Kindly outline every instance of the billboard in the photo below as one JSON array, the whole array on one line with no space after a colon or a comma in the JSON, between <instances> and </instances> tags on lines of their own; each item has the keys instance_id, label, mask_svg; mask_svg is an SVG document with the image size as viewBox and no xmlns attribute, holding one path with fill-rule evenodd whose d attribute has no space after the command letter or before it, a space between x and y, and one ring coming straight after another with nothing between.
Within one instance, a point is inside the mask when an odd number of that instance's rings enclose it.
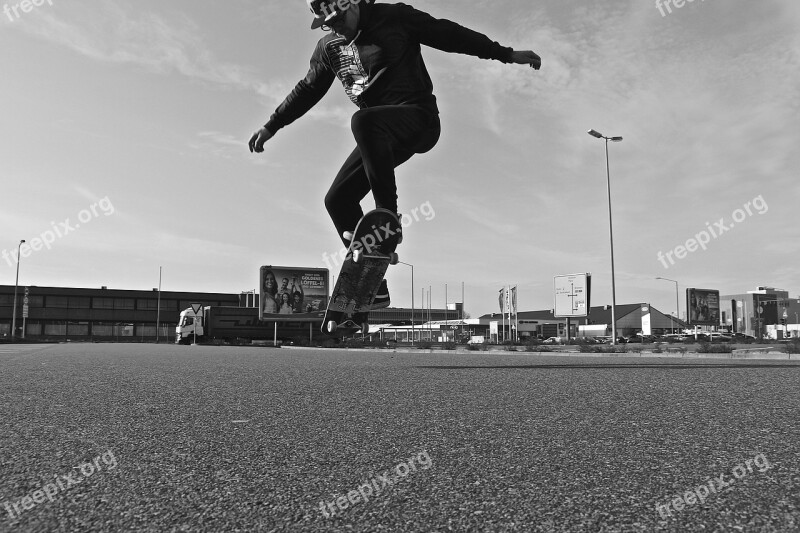
<instances>
[{"instance_id":1,"label":"billboard","mask_svg":"<svg viewBox=\"0 0 800 533\"><path fill-rule=\"evenodd\" d=\"M586 273L554 276L554 317L584 317L588 315L590 304L590 296L591 274Z\"/></svg>"},{"instance_id":2,"label":"billboard","mask_svg":"<svg viewBox=\"0 0 800 533\"><path fill-rule=\"evenodd\" d=\"M695 325L720 326L720 292L717 290L686 288L687 304L687 316L689 325Z\"/></svg>"},{"instance_id":3,"label":"billboard","mask_svg":"<svg viewBox=\"0 0 800 533\"><path fill-rule=\"evenodd\" d=\"M282 322L316 321L323 319L329 297L329 274L327 269L319 268L286 267L278 266L262 266L259 275L260 299L260 318L264 320Z\"/></svg>"}]
</instances>

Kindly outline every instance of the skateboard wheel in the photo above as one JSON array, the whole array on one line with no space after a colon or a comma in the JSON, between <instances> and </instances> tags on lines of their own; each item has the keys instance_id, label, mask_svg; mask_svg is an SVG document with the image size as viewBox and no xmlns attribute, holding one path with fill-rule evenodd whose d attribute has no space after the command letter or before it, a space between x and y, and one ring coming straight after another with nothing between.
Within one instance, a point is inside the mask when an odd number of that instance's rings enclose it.
<instances>
[{"instance_id":1,"label":"skateboard wheel","mask_svg":"<svg viewBox=\"0 0 800 533\"><path fill-rule=\"evenodd\" d=\"M394 265L398 264L399 260L399 256L398 254L393 252L389 254L389 263L390 265Z\"/></svg>"},{"instance_id":2,"label":"skateboard wheel","mask_svg":"<svg viewBox=\"0 0 800 533\"><path fill-rule=\"evenodd\" d=\"M327 324L327 331L332 334L336 332L338 325L336 321L330 320Z\"/></svg>"},{"instance_id":3,"label":"skateboard wheel","mask_svg":"<svg viewBox=\"0 0 800 533\"><path fill-rule=\"evenodd\" d=\"M359 249L353 251L353 259L354 263L360 263L363 258L363 251Z\"/></svg>"}]
</instances>

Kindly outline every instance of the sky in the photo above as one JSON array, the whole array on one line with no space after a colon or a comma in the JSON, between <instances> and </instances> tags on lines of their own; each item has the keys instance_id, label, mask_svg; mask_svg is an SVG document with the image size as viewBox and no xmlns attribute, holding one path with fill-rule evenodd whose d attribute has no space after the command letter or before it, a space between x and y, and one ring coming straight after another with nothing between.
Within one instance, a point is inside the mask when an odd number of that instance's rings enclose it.
<instances>
[{"instance_id":1,"label":"sky","mask_svg":"<svg viewBox=\"0 0 800 533\"><path fill-rule=\"evenodd\" d=\"M415 306L428 286L433 307L460 300L463 283L466 312L475 317L498 310L497 295L502 286L517 285L520 310L551 309L554 275L592 273L591 305L611 304L611 271L605 142L587 135L590 128L625 140L608 144L617 304L645 302L666 313L675 311L675 284L656 277L678 281L683 315L685 287L708 288L732 295L768 285L800 294L800 128L796 127L800 97L800 3L795 0L696 0L679 6L646 0L413 0L408 3L439 18L450 19L515 49L536 51L542 58L541 70L423 48L439 104L443 131L438 145L428 154L417 155L396 170L401 212L420 214L406 227L400 260L414 265ZM25 13L15 0L0 15L0 284L14 285L18 240L40 240L20 261L19 285L150 289L158 286L161 266L163 291L237 292L256 288L261 265L321 267L341 246L323 205L324 194L354 144L348 119L356 109L337 82L311 112L277 134L259 155L248 152L247 141L307 71L309 59L322 30L309 30L311 16L303 0L145 0L129 1L47 0ZM411 306L411 268L398 264L387 273L393 306ZM369 195L361 206L375 207Z\"/></svg>"}]
</instances>

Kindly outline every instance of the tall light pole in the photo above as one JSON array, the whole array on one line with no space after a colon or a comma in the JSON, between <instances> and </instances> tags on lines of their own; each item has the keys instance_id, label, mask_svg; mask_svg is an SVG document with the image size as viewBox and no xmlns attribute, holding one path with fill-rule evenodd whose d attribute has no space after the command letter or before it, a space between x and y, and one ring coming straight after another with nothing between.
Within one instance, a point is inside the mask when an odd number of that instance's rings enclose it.
<instances>
[{"instance_id":1,"label":"tall light pole","mask_svg":"<svg viewBox=\"0 0 800 533\"><path fill-rule=\"evenodd\" d=\"M23 238L18 244L18 248L15 283L14 294L13 308L12 317L12 330L11 341L14 342L16 337L16 321L17 299L17 293L19 273L19 266L21 258L20 251L21 253L21 245L26 242Z\"/></svg>"},{"instance_id":2,"label":"tall light pole","mask_svg":"<svg viewBox=\"0 0 800 533\"><path fill-rule=\"evenodd\" d=\"M661 277L656 277L655 279L661 280L670 281L675 283L676 295L676 319L679 319L679 294L678 281L667 278ZM673 335L675 331L674 323L673 321Z\"/></svg>"},{"instance_id":3,"label":"tall light pole","mask_svg":"<svg viewBox=\"0 0 800 533\"><path fill-rule=\"evenodd\" d=\"M605 147L607 167L607 181L608 201L609 223L610 248L611 264L612 290L612 345L616 345L616 316L615 309L616 305L615 294L615 279L614 258L613 233L611 199L610 172L608 145L609 140L613 142L620 142L624 139L618 136L612 137L605 136L593 129L587 131L593 137L605 140Z\"/></svg>"},{"instance_id":4,"label":"tall light pole","mask_svg":"<svg viewBox=\"0 0 800 533\"><path fill-rule=\"evenodd\" d=\"M412 317L412 338L411 342L412 346L414 345L415 327L415 323L414 319L415 315L414 298L414 265L400 261L397 263L403 264L411 268L411 295Z\"/></svg>"}]
</instances>

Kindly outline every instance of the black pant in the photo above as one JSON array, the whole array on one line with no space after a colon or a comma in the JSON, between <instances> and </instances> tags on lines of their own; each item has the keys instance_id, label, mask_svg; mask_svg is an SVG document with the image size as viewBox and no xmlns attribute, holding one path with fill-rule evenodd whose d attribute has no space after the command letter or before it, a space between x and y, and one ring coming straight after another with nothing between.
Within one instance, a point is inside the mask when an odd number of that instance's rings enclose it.
<instances>
[{"instance_id":1,"label":"black pant","mask_svg":"<svg viewBox=\"0 0 800 533\"><path fill-rule=\"evenodd\" d=\"M418 105L393 105L361 109L354 114L351 120L351 127L357 146L344 163L333 182L325 198L325 204L340 237L344 231L354 230L363 213L359 202L372 190L377 208L385 208L397 214L397 191L394 169L409 159L413 154L427 152L437 143L440 133L440 121L437 113ZM342 239L345 245L350 244Z\"/></svg>"}]
</instances>

